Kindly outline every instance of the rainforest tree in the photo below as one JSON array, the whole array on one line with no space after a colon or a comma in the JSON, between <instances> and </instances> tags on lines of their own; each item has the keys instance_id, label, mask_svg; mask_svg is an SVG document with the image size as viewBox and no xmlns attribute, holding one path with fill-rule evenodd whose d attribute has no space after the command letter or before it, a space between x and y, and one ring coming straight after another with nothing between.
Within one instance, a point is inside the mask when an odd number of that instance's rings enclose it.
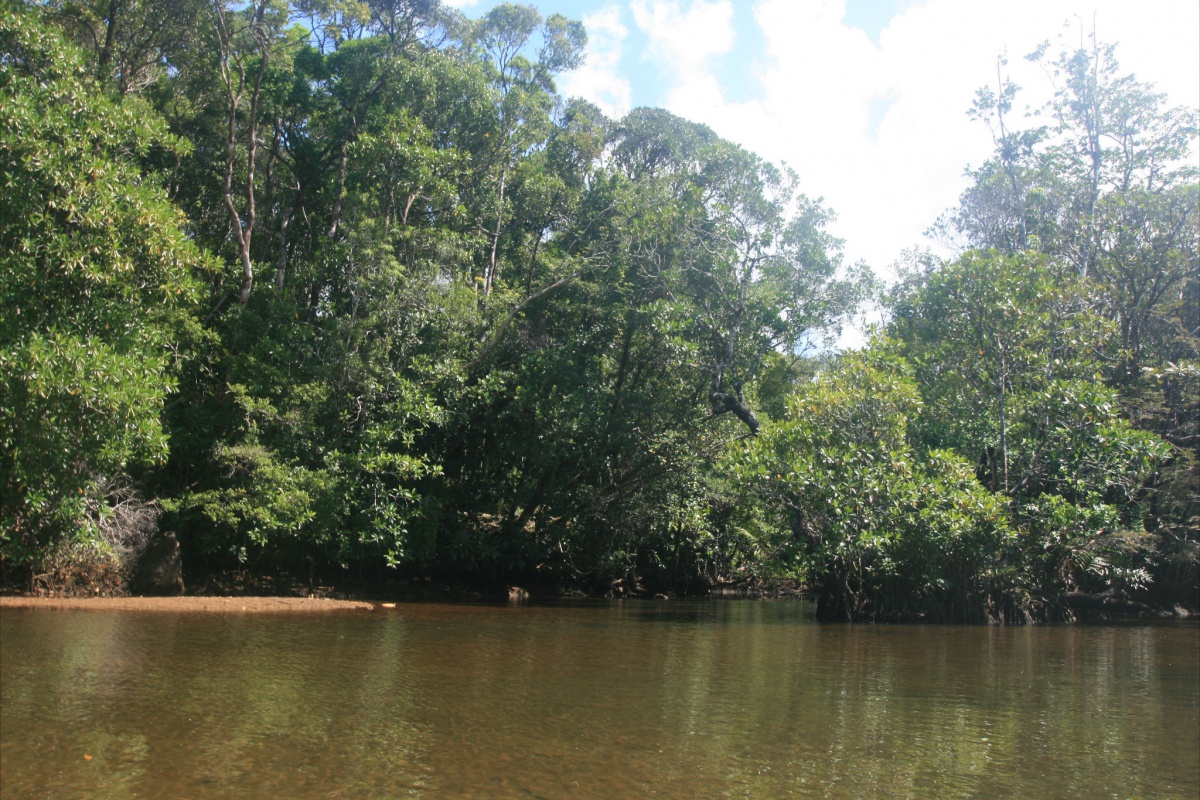
<instances>
[{"instance_id":1,"label":"rainforest tree","mask_svg":"<svg viewBox=\"0 0 1200 800\"><path fill-rule=\"evenodd\" d=\"M998 62L997 85L979 91L972 113L990 126L997 146L994 157L970 173L972 184L937 228L962 247L993 248L1012 255L1028 250L1045 254L1050 273L1080 283L1072 303L1076 313L1089 312L1106 332L1096 347L1095 371L1116 394L1122 415L1140 429L1154 433L1175 446L1170 459L1148 478L1149 527L1158 536L1163 594L1180 599L1200 589L1200 542L1195 538L1200 511L1200 437L1200 253L1200 184L1194 159L1200 113L1196 108L1169 107L1153 87L1121 72L1114 46L1091 37L1076 47L1043 46L1029 56L1053 76L1057 92L1040 114L1040 126L1014 128L1011 111L1020 90L1005 77L1003 59Z\"/></svg>"},{"instance_id":2,"label":"rainforest tree","mask_svg":"<svg viewBox=\"0 0 1200 800\"><path fill-rule=\"evenodd\" d=\"M212 263L186 235L183 215L169 204L160 183L144 175L138 161L155 149L167 151L187 149L143 102L115 99L61 34L25 8L6 6L0 13L0 162L3 166L3 202L0 212L0 367L0 533L5 561L14 565L39 563L56 543L76 539L101 547L122 544L112 516L131 500L130 473L165 460L169 446L161 421L165 399L175 390L179 344L196 324L189 315L198 297L197 280Z\"/></svg>"}]
</instances>

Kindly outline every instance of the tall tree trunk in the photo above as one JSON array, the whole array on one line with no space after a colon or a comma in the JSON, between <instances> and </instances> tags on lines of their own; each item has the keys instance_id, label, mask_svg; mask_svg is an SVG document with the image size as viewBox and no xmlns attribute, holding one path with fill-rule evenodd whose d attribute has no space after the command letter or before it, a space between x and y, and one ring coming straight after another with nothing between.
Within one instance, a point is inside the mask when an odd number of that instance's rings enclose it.
<instances>
[{"instance_id":1,"label":"tall tree trunk","mask_svg":"<svg viewBox=\"0 0 1200 800\"><path fill-rule=\"evenodd\" d=\"M998 91L996 108L998 125L1000 133L1000 146L1002 163L1008 177L1019 217L1020 227L1018 249L1023 250L1027 249L1028 238L1026 218L1025 199L1017 175L1015 165L1016 153L1011 152L1006 125L1004 119L1004 111L1006 104L1004 93L1005 89L1001 66L1004 62L1001 57L997 62Z\"/></svg>"},{"instance_id":2,"label":"tall tree trunk","mask_svg":"<svg viewBox=\"0 0 1200 800\"><path fill-rule=\"evenodd\" d=\"M242 270L242 283L238 301L243 304L248 302L253 285L253 264L251 256L251 244L256 221L255 188L255 171L257 152L258 117L261 103L261 89L269 58L267 35L262 26L268 0L260 0L251 22L253 38L257 44L260 56L248 110L247 131L247 171L245 183L245 213L240 213L234 198L235 157L239 143L237 119L246 86L245 67L242 56L236 52L233 32L230 28L222 0L218 0L214 5L220 53L220 72L226 87L228 105L227 148L223 195L232 230L237 243Z\"/></svg>"},{"instance_id":3,"label":"tall tree trunk","mask_svg":"<svg viewBox=\"0 0 1200 800\"><path fill-rule=\"evenodd\" d=\"M283 217L280 223L280 235L277 255L275 280L274 284L277 292L282 292L284 287L287 265L287 255L288 233L291 221L299 204L299 193L291 211Z\"/></svg>"},{"instance_id":4,"label":"tall tree trunk","mask_svg":"<svg viewBox=\"0 0 1200 800\"><path fill-rule=\"evenodd\" d=\"M1002 468L1003 488L1006 495L1009 490L1009 464L1007 442L1006 395L1005 378L1006 366L1003 348L1000 347L1000 368L997 382L998 388L1000 436Z\"/></svg>"},{"instance_id":5,"label":"tall tree trunk","mask_svg":"<svg viewBox=\"0 0 1200 800\"><path fill-rule=\"evenodd\" d=\"M339 229L343 203L345 181L348 162L348 150L351 134L348 133L341 143L333 208L331 216L331 223L327 233L328 237L333 238Z\"/></svg>"},{"instance_id":6,"label":"tall tree trunk","mask_svg":"<svg viewBox=\"0 0 1200 800\"><path fill-rule=\"evenodd\" d=\"M107 78L106 71L111 62L115 46L116 35L121 8L121 0L111 0L105 17L106 30L104 43L97 59L97 69L98 77L102 82Z\"/></svg>"},{"instance_id":7,"label":"tall tree trunk","mask_svg":"<svg viewBox=\"0 0 1200 800\"><path fill-rule=\"evenodd\" d=\"M497 272L497 255L498 243L502 229L506 180L508 165L506 158L502 166L499 185L499 205L495 230L493 234L488 269L485 279L485 295L490 296Z\"/></svg>"}]
</instances>

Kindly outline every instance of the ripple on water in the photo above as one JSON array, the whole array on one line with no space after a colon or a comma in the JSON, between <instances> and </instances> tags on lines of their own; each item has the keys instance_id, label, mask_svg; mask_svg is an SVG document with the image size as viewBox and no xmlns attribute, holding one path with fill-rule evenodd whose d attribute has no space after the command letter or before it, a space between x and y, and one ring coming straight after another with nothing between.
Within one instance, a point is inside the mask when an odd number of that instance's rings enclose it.
<instances>
[{"instance_id":1,"label":"ripple on water","mask_svg":"<svg viewBox=\"0 0 1200 800\"><path fill-rule=\"evenodd\" d=\"M287 617L5 611L0 616L0 708L0 794L4 797L462 797L512 798L711 797L1104 797L1117 787L1130 797L1184 797L1200 795L1200 625L1008 629L817 625L803 604L727 601L719 603L617 603L554 607L402 606L385 614Z\"/></svg>"}]
</instances>

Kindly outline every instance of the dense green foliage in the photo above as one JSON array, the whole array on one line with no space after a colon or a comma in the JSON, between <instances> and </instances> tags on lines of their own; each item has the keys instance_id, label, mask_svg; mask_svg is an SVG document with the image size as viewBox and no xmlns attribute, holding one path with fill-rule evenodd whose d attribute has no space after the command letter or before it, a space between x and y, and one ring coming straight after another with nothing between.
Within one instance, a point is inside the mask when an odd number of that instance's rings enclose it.
<instances>
[{"instance_id":1,"label":"dense green foliage","mask_svg":"<svg viewBox=\"0 0 1200 800\"><path fill-rule=\"evenodd\" d=\"M812 585L828 617L986 620L1064 617L1069 594L1164 592L1161 600L1191 602L1196 587L1197 249L1196 173L1175 166L1195 138L1195 120L1116 72L1110 49L1062 56L1063 93L1050 111L1060 128L1010 133L1004 122L1015 88L981 93L975 113L997 126L997 154L939 228L965 251L952 263L918 262L891 291L891 321L862 355L828 357L841 325L877 288L865 266L843 264L827 210L798 191L797 176L660 109L637 109L619 121L555 92L554 76L580 64L587 35L579 23L507 3L472 21L432 0L334 1L63 0L7 6L0 21L0 153L4 166L0 364L0 541L5 572L36 574L72 542L97 552L135 552L150 519L177 531L189 565L380 576L390 569L480 580L540 580L608 590L697 590L736 576L786 576Z\"/></svg>"},{"instance_id":2,"label":"dense green foliage","mask_svg":"<svg viewBox=\"0 0 1200 800\"><path fill-rule=\"evenodd\" d=\"M19 11L0 10L0 99L0 158L4 167L0 219L0 444L0 538L6 558L19 562L36 558L63 537L101 536L114 501L125 500L122 476L135 467L165 460L168 444L162 424L163 401L174 388L176 363L172 352L195 324L188 316L208 262L182 232L183 218L136 162L152 148L183 148L142 102L115 103L95 86L78 55Z\"/></svg>"},{"instance_id":3,"label":"dense green foliage","mask_svg":"<svg viewBox=\"0 0 1200 800\"><path fill-rule=\"evenodd\" d=\"M915 451L910 428L923 407L919 390L902 362L875 357L850 356L794 394L788 416L744 449L739 467L744 476L766 500L783 506L793 538L788 553L811 578L825 615L858 618L870 615L913 616L927 612L947 616L978 616L991 600L987 580L1001 564L1001 552L1009 539L1002 502L976 480L970 462L946 450Z\"/></svg>"},{"instance_id":4,"label":"dense green foliage","mask_svg":"<svg viewBox=\"0 0 1200 800\"><path fill-rule=\"evenodd\" d=\"M1002 58L997 89L981 89L971 114L989 124L997 146L994 157L970 173L973 184L934 230L962 247L988 248L1041 265L1039 283L1033 308L1016 302L1005 312L1013 324L1003 327L1018 337L1005 343L996 337L978 356L992 361L993 394L1015 390L1013 399L1043 416L1043 422L1016 420L1020 452L1013 452L1018 473L1007 489L1018 498L1056 483L1055 493L1078 502L1090 491L1111 510L1120 509L1120 524L1095 525L1106 534L1151 532L1139 545L1150 548L1155 592L1161 601L1195 603L1200 587L1200 189L1195 157L1200 119L1196 108L1169 108L1152 88L1120 73L1113 46L1093 40L1089 47L1051 54L1045 45L1027 58L1042 62L1058 91L1042 114L1049 124L1024 130L1010 128L1012 103L1019 90L1004 77ZM1133 470L1120 459L1145 452L1149 442L1112 449L1124 433L1095 425L1103 418L1106 425L1152 433L1171 445L1158 456L1156 470ZM1053 428L1054 407L1067 411L1073 406L1091 428L1063 419ZM1023 343L1043 361L1042 367L1020 354L1024 328L1037 338ZM990 440L992 459L1005 443L993 433ZM1028 380L1041 370L1046 374L1041 386ZM1002 424L994 405L988 425ZM923 279L915 274L906 288L911 292ZM1078 478L1093 481L1094 489L1083 490ZM897 320L911 337L916 328Z\"/></svg>"}]
</instances>

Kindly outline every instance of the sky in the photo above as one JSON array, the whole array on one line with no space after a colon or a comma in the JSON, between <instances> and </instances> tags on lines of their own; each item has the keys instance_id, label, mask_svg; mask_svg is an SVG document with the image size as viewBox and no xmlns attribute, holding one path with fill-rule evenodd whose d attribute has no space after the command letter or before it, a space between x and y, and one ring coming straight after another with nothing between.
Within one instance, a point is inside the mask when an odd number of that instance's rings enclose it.
<instances>
[{"instance_id":1,"label":"sky","mask_svg":"<svg viewBox=\"0 0 1200 800\"><path fill-rule=\"evenodd\" d=\"M558 13L583 21L590 35L585 65L558 78L560 94L588 98L615 119L638 106L657 106L712 128L721 136L797 171L805 194L820 199L839 216L831 231L844 240L847 261L863 260L884 277L905 248L928 246L946 256L923 233L966 187L965 168L984 162L992 153L991 133L966 117L977 87L996 84L997 57L1007 55L1006 74L1022 88L1013 111L1039 108L1054 92L1049 73L1022 58L1044 40L1077 48L1094 29L1101 42L1116 42L1121 69L1165 93L1170 105L1200 106L1200 4L1195 0L599 0L533 0L543 15ZM496 4L490 0L443 0L474 19Z\"/></svg>"}]
</instances>

